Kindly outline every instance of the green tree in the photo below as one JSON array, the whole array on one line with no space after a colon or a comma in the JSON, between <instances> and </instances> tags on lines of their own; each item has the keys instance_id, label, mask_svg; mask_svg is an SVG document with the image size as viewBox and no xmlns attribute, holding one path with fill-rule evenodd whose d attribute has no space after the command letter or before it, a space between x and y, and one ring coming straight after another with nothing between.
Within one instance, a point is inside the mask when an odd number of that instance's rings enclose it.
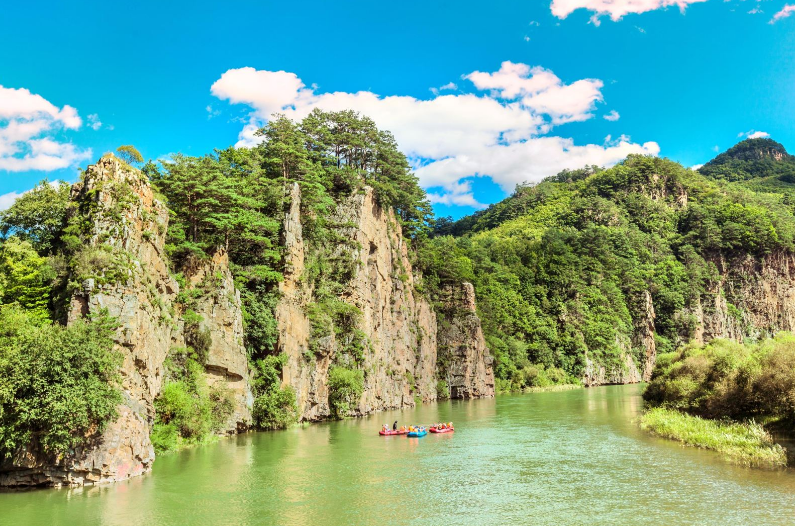
<instances>
[{"instance_id":1,"label":"green tree","mask_svg":"<svg viewBox=\"0 0 795 526\"><path fill-rule=\"evenodd\" d=\"M42 320L49 319L48 305L51 295L51 282L55 277L55 273L49 265L47 258L40 256L33 248L30 242L15 237L11 237L5 241L0 250L0 305L17 304L29 311L32 317Z\"/></svg>"},{"instance_id":2,"label":"green tree","mask_svg":"<svg viewBox=\"0 0 795 526\"><path fill-rule=\"evenodd\" d=\"M30 191L23 194L6 210L0 212L0 233L5 237L13 235L30 241L38 252L45 255L50 254L54 251L58 239L66 226L71 186L63 182L50 183L45 179Z\"/></svg>"},{"instance_id":3,"label":"green tree","mask_svg":"<svg viewBox=\"0 0 795 526\"><path fill-rule=\"evenodd\" d=\"M116 407L122 400L118 385L118 370L122 359L113 349L114 321L102 316L86 321L81 320L68 327L43 322L17 306L0 306L0 458L9 457L22 447L40 448L48 453L64 453L99 432L115 417Z\"/></svg>"},{"instance_id":4,"label":"green tree","mask_svg":"<svg viewBox=\"0 0 795 526\"><path fill-rule=\"evenodd\" d=\"M116 154L118 158L127 163L133 165L143 163L143 157L140 153L134 146L130 145L123 145L116 149Z\"/></svg>"}]
</instances>

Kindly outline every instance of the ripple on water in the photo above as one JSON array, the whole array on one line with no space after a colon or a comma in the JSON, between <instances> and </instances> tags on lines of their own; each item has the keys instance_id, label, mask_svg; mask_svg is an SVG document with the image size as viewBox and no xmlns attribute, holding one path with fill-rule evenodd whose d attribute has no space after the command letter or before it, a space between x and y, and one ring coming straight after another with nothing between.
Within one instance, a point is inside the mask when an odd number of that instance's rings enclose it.
<instances>
[{"instance_id":1,"label":"ripple on water","mask_svg":"<svg viewBox=\"0 0 795 526\"><path fill-rule=\"evenodd\" d=\"M447 402L359 419L294 428L286 431L249 434L179 454L159 458L151 475L109 487L0 494L0 524L41 525L99 524L132 526L277 524L282 525L344 525L429 523L457 525L647 525L795 525L795 477L792 471L756 471L726 464L712 454L648 436L633 422L641 408L638 385L508 396L468 402ZM379 425L397 419L406 424L453 420L456 433L414 439L376 436Z\"/></svg>"}]
</instances>

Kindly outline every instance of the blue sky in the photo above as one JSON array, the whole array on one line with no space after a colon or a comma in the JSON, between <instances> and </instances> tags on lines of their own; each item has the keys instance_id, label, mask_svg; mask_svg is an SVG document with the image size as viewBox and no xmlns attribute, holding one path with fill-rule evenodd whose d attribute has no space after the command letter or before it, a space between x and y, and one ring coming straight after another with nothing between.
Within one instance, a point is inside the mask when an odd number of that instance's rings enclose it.
<instances>
[{"instance_id":1,"label":"blue sky","mask_svg":"<svg viewBox=\"0 0 795 526\"><path fill-rule=\"evenodd\" d=\"M140 2L135 5L91 2L17 2L3 7L0 22L0 208L44 178L74 181L77 169L122 144L134 144L148 159L176 152L197 156L233 144L251 144L250 132L277 109L297 118L313 107L351 107L373 116L379 125L392 130L434 199L437 215L461 216L504 197L518 181L534 180L583 163L610 164L632 152L658 153L688 166L703 163L750 132L765 133L795 151L795 9L784 0L552 0L526 1L401 2L398 8L379 2L281 2Z\"/></svg>"}]
</instances>

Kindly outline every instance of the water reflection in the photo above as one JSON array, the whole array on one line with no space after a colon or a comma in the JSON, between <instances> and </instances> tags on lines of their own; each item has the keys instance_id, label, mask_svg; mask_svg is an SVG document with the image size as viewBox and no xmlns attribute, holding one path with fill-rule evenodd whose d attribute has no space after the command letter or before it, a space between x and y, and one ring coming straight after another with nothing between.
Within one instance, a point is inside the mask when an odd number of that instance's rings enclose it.
<instances>
[{"instance_id":1,"label":"water reflection","mask_svg":"<svg viewBox=\"0 0 795 526\"><path fill-rule=\"evenodd\" d=\"M446 402L406 411L383 413L360 419L298 427L286 431L250 434L157 460L153 474L116 485L85 489L0 494L0 524L90 524L146 526L177 524L215 525L272 524L285 525L407 523L572 525L577 524L793 524L795 515L795 477L791 471L755 471L724 463L713 454L645 435L634 422L642 406L638 385L510 396L467 402ZM377 436L381 424L397 420L403 425L454 421L456 432L414 439Z\"/></svg>"}]
</instances>

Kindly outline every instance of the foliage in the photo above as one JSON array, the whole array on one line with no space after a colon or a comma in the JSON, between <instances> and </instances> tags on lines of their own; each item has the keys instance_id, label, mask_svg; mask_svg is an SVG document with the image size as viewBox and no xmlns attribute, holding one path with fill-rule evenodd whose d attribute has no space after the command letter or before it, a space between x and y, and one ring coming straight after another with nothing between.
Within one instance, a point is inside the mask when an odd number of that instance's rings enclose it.
<instances>
[{"instance_id":1,"label":"foliage","mask_svg":"<svg viewBox=\"0 0 795 526\"><path fill-rule=\"evenodd\" d=\"M707 420L671 409L661 408L653 408L645 413L641 418L640 424L642 428L662 437L677 440L687 445L717 451L730 461L747 466L780 467L787 466L787 457L784 448L774 442L770 434L759 424L752 422L747 423Z\"/></svg>"},{"instance_id":2,"label":"foliage","mask_svg":"<svg viewBox=\"0 0 795 526\"><path fill-rule=\"evenodd\" d=\"M276 429L285 428L298 420L295 392L290 386L281 387L281 370L286 360L286 355L271 356L255 361L255 375L252 385L252 391L255 397L253 411L254 424L261 429Z\"/></svg>"},{"instance_id":3,"label":"foliage","mask_svg":"<svg viewBox=\"0 0 795 526\"><path fill-rule=\"evenodd\" d=\"M114 321L102 315L87 321L78 321L68 327L41 321L38 317L16 306L0 307L0 457L10 457L18 448L30 445L41 447L44 452L62 454L102 430L116 415L116 406L122 400L118 385L118 369L121 364L121 357L113 348Z\"/></svg>"},{"instance_id":4,"label":"foliage","mask_svg":"<svg viewBox=\"0 0 795 526\"><path fill-rule=\"evenodd\" d=\"M29 241L40 254L47 255L53 253L57 242L67 223L67 213L71 188L69 184L62 182L51 183L44 180L31 190L23 194L6 210L0 212L0 234L5 237L11 234L21 239Z\"/></svg>"},{"instance_id":5,"label":"foliage","mask_svg":"<svg viewBox=\"0 0 795 526\"><path fill-rule=\"evenodd\" d=\"M780 419L791 426L795 423L795 335L783 332L757 344L741 344L725 340L714 340L705 346L689 345L661 359L644 394L644 398L649 404L677 409L705 417L742 419L747 418Z\"/></svg>"},{"instance_id":6,"label":"foliage","mask_svg":"<svg viewBox=\"0 0 795 526\"><path fill-rule=\"evenodd\" d=\"M757 193L744 186L719 184L666 159L632 155L617 166L604 170L592 167L551 177L536 185L519 185L512 197L457 222L442 221L432 238L417 244L417 267L423 272L422 291L434 298L445 282L472 281L478 296L478 311L488 343L494 355L497 386L503 389L522 389L533 383L533 368L561 369L569 379L582 377L586 358L612 369L621 368L625 353L641 359L644 349L631 347L633 333L647 321L647 295L651 298L655 314L655 338L661 351L682 345L692 338L696 325L693 313L699 304L710 304L718 279L718 266L748 256L795 250L794 207L770 195Z\"/></svg>"},{"instance_id":7,"label":"foliage","mask_svg":"<svg viewBox=\"0 0 795 526\"><path fill-rule=\"evenodd\" d=\"M173 348L167 362L167 377L160 395L155 399L156 418L151 437L154 447L160 452L173 451L210 440L214 434L222 430L224 425L234 409L232 394L222 387L216 385L208 386L202 359L192 348Z\"/></svg>"},{"instance_id":8,"label":"foliage","mask_svg":"<svg viewBox=\"0 0 795 526\"><path fill-rule=\"evenodd\" d=\"M0 305L6 305L15 303L27 310L29 315L40 320L45 320L49 318L48 306L51 294L51 283L55 275L46 258L39 255L33 248L29 241L20 239L15 236L8 239L0 248Z\"/></svg>"},{"instance_id":9,"label":"foliage","mask_svg":"<svg viewBox=\"0 0 795 526\"><path fill-rule=\"evenodd\" d=\"M362 370L358 369L350 369L339 366L333 366L329 372L328 380L329 402L332 412L337 418L342 418L348 415L352 409L357 403L363 392L364 384L364 374Z\"/></svg>"},{"instance_id":10,"label":"foliage","mask_svg":"<svg viewBox=\"0 0 795 526\"><path fill-rule=\"evenodd\" d=\"M131 145L123 145L118 147L116 151L116 156L123 161L131 165L136 164L143 163L143 158L139 151L135 147Z\"/></svg>"}]
</instances>

